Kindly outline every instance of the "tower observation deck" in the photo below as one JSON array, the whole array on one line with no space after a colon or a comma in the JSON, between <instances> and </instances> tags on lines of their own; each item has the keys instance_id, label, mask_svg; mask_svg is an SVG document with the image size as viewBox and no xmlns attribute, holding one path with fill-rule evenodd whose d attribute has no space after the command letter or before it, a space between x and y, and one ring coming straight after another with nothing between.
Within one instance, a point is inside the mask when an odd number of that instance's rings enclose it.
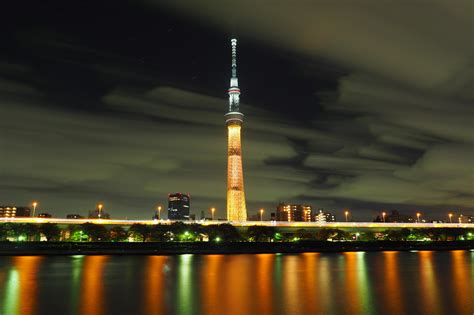
<instances>
[{"instance_id":1,"label":"tower observation deck","mask_svg":"<svg viewBox=\"0 0 474 315\"><path fill-rule=\"evenodd\" d=\"M230 87L228 91L229 97L229 106L228 113L224 115L228 133L228 148L227 153L228 157L227 178L227 220L232 221L247 221L247 214L244 187L241 142L241 132L244 116L240 111L239 105L240 91L238 85L236 55L237 39L231 39L232 57L232 75L230 81Z\"/></svg>"}]
</instances>

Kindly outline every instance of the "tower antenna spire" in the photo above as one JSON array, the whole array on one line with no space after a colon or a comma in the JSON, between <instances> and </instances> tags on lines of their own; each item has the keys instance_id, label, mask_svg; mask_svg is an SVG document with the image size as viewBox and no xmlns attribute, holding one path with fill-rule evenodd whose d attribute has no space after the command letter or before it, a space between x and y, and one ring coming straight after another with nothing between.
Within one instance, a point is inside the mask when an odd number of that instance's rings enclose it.
<instances>
[{"instance_id":1,"label":"tower antenna spire","mask_svg":"<svg viewBox=\"0 0 474 315\"><path fill-rule=\"evenodd\" d=\"M230 81L230 87L228 91L229 95L229 112L239 112L239 104L240 90L238 86L237 69L237 63L236 58L237 53L236 49L237 45L237 39L233 38L231 39L232 57L232 75Z\"/></svg>"},{"instance_id":2,"label":"tower antenna spire","mask_svg":"<svg viewBox=\"0 0 474 315\"><path fill-rule=\"evenodd\" d=\"M231 39L232 55L232 78L237 78L237 64L236 60L237 54L236 50L237 46L237 39L233 38L235 39ZM232 82L231 85L232 87Z\"/></svg>"}]
</instances>

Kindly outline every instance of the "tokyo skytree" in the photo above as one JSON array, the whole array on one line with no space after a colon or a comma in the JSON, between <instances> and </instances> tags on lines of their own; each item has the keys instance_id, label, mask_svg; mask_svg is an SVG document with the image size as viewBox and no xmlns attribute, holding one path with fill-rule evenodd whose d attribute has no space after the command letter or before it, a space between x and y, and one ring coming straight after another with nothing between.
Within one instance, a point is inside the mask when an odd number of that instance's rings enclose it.
<instances>
[{"instance_id":1,"label":"tokyo skytree","mask_svg":"<svg viewBox=\"0 0 474 315\"><path fill-rule=\"evenodd\" d=\"M225 118L228 134L228 148L227 153L228 157L227 178L227 221L247 221L246 201L245 200L241 142L241 132L244 115L240 112L239 105L240 90L238 86L236 54L237 39L231 39L232 57L232 75L230 81L230 87L228 91L229 97L229 108Z\"/></svg>"}]
</instances>

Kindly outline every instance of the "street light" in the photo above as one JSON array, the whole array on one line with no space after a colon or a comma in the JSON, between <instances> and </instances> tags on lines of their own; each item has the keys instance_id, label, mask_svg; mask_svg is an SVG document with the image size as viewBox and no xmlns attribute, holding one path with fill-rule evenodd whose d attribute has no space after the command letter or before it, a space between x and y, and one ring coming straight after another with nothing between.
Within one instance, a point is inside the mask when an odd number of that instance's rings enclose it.
<instances>
[{"instance_id":1,"label":"street light","mask_svg":"<svg viewBox=\"0 0 474 315\"><path fill-rule=\"evenodd\" d=\"M382 212L383 223L384 222L385 224L385 220L386 212Z\"/></svg>"},{"instance_id":2,"label":"street light","mask_svg":"<svg viewBox=\"0 0 474 315\"><path fill-rule=\"evenodd\" d=\"M97 208L98 206L98 217L101 218L101 214L103 206L103 204L98 204Z\"/></svg>"},{"instance_id":3,"label":"street light","mask_svg":"<svg viewBox=\"0 0 474 315\"><path fill-rule=\"evenodd\" d=\"M260 221L263 221L263 215L264 209L262 209L264 208L260 209Z\"/></svg>"},{"instance_id":4,"label":"street light","mask_svg":"<svg viewBox=\"0 0 474 315\"><path fill-rule=\"evenodd\" d=\"M32 217L36 216L35 215L36 208L38 204L35 200L32 204L33 206L33 212Z\"/></svg>"},{"instance_id":5,"label":"street light","mask_svg":"<svg viewBox=\"0 0 474 315\"><path fill-rule=\"evenodd\" d=\"M452 222L452 218L453 214L451 213L448 214L449 218L451 224Z\"/></svg>"},{"instance_id":6,"label":"street light","mask_svg":"<svg viewBox=\"0 0 474 315\"><path fill-rule=\"evenodd\" d=\"M212 220L214 220L214 214L216 209L214 207L212 208L211 209Z\"/></svg>"},{"instance_id":7,"label":"street light","mask_svg":"<svg viewBox=\"0 0 474 315\"><path fill-rule=\"evenodd\" d=\"M162 207L160 206L157 207L158 213L158 220L161 220L161 211Z\"/></svg>"},{"instance_id":8,"label":"street light","mask_svg":"<svg viewBox=\"0 0 474 315\"><path fill-rule=\"evenodd\" d=\"M345 213L345 221L348 222L348 219L349 211L346 210Z\"/></svg>"},{"instance_id":9,"label":"street light","mask_svg":"<svg viewBox=\"0 0 474 315\"><path fill-rule=\"evenodd\" d=\"M420 219L421 213L417 212L416 214L417 218L417 222L420 223Z\"/></svg>"}]
</instances>

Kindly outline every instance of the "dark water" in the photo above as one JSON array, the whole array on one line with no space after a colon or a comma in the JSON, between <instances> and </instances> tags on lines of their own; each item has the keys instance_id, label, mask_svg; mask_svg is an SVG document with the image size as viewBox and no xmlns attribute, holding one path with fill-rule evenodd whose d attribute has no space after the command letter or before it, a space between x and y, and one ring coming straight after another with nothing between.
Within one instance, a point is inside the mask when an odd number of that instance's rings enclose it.
<instances>
[{"instance_id":1,"label":"dark water","mask_svg":"<svg viewBox=\"0 0 474 315\"><path fill-rule=\"evenodd\" d=\"M474 314L474 252L466 251L434 252L421 251L417 252L389 252L369 253L359 252L335 254L306 253L297 255L264 254L256 255L190 255L168 256L74 256L52 257L0 257L0 315L19 314L85 314L89 315L108 314L448 314Z\"/></svg>"}]
</instances>

